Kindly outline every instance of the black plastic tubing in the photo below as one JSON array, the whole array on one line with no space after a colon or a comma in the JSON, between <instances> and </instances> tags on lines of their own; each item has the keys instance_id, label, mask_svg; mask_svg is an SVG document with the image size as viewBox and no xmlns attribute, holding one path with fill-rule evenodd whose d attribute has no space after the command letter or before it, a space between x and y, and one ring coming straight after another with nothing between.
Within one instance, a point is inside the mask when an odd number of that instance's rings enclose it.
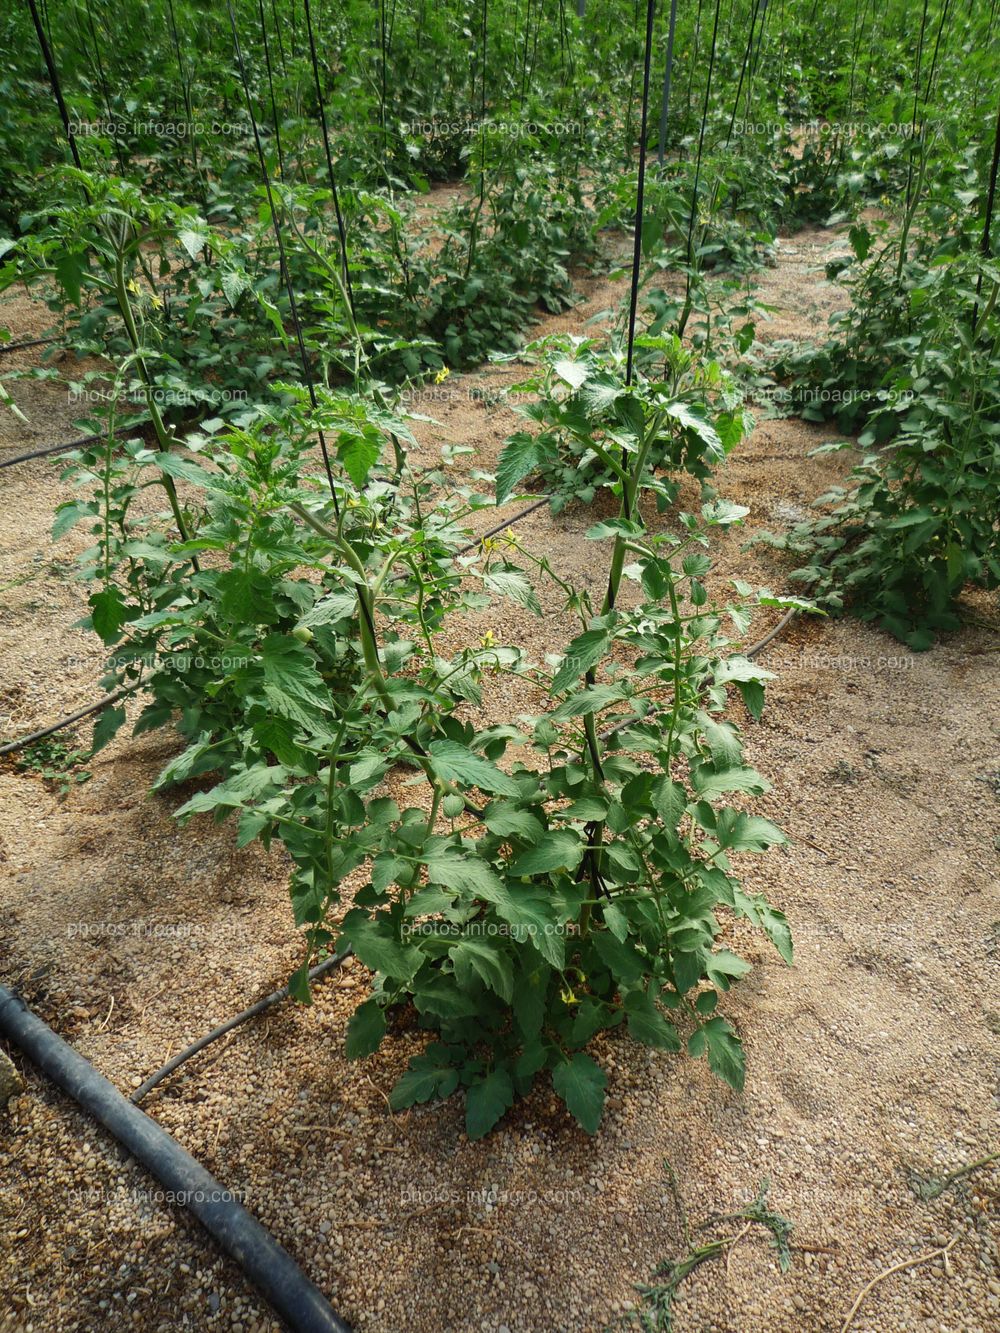
<instances>
[{"instance_id":1,"label":"black plastic tubing","mask_svg":"<svg viewBox=\"0 0 1000 1333\"><path fill-rule=\"evenodd\" d=\"M27 1008L20 996L0 984L0 1035L14 1043L58 1086L110 1132L160 1183L186 1201L186 1205L225 1251L238 1265L294 1333L351 1333L350 1326L337 1315L318 1288L305 1276L290 1256L232 1195L161 1127L130 1102L88 1062Z\"/></svg>"}]
</instances>

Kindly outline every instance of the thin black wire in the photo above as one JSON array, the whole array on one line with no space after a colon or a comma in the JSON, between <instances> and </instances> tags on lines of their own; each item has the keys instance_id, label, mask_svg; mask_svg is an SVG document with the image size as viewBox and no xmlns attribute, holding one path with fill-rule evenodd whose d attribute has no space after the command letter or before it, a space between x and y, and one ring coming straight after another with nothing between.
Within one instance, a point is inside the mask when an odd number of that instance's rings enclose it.
<instances>
[{"instance_id":1,"label":"thin black wire","mask_svg":"<svg viewBox=\"0 0 1000 1333\"><path fill-rule=\"evenodd\" d=\"M717 48L717 43L721 4L721 0L716 0L710 54L697 150L696 163L686 241L685 258L688 270L686 279L687 289L684 309L678 327L678 336L683 337L692 304L691 288L691 267L693 255L692 248L694 228L697 215L698 198L709 105Z\"/></svg>"},{"instance_id":2,"label":"thin black wire","mask_svg":"<svg viewBox=\"0 0 1000 1333\"><path fill-rule=\"evenodd\" d=\"M279 253L279 261L289 300L291 317L294 326L303 373L312 408L318 410L318 401L300 324L294 290L286 260L285 249L275 200L251 97L245 65L231 0L226 1L241 80L248 108L256 150L271 214L271 218ZM316 428L335 513L339 519L340 511L328 449L324 433L321 428Z\"/></svg>"},{"instance_id":3,"label":"thin black wire","mask_svg":"<svg viewBox=\"0 0 1000 1333\"><path fill-rule=\"evenodd\" d=\"M263 0L258 0L260 23L269 90L279 170L283 179L286 175L281 140L279 118L277 108L274 88L272 67Z\"/></svg>"},{"instance_id":4,"label":"thin black wire","mask_svg":"<svg viewBox=\"0 0 1000 1333\"><path fill-rule=\"evenodd\" d=\"M20 350L28 349L33 347L46 345L60 341L61 335L53 335L48 337L25 340L11 343L0 343L0 355Z\"/></svg>"},{"instance_id":5,"label":"thin black wire","mask_svg":"<svg viewBox=\"0 0 1000 1333\"><path fill-rule=\"evenodd\" d=\"M30 12L43 55L52 88L75 165L82 172L83 167L63 95L59 78L51 48L40 18L35 0L28 0Z\"/></svg>"},{"instance_id":6,"label":"thin black wire","mask_svg":"<svg viewBox=\"0 0 1000 1333\"><path fill-rule=\"evenodd\" d=\"M108 432L85 436L70 442L48 446L9 458L0 460L0 470L36 458L70 452L89 444L108 439ZM111 433L114 438L121 438L150 423L147 416L127 426L119 427Z\"/></svg>"},{"instance_id":7,"label":"thin black wire","mask_svg":"<svg viewBox=\"0 0 1000 1333\"><path fill-rule=\"evenodd\" d=\"M328 129L319 72L309 0L304 0L304 10L319 117L323 136L325 154L340 242L343 279L351 310L352 318L355 317L355 305L349 270L346 228L341 209L332 158Z\"/></svg>"},{"instance_id":8,"label":"thin black wire","mask_svg":"<svg viewBox=\"0 0 1000 1333\"><path fill-rule=\"evenodd\" d=\"M109 125L115 124L112 111L110 90L105 71L101 53L101 45L96 29L91 0L85 0L85 9L91 36L98 75ZM127 170L121 145L116 133L112 129L112 136L117 160L123 177ZM86 51L86 42L83 47Z\"/></svg>"},{"instance_id":9,"label":"thin black wire","mask_svg":"<svg viewBox=\"0 0 1000 1333\"><path fill-rule=\"evenodd\" d=\"M635 330L637 311L641 257L648 119L648 110L655 0L647 0L647 9L639 156L635 222L635 235L631 283L627 352L626 385L632 385Z\"/></svg>"},{"instance_id":10,"label":"thin black wire","mask_svg":"<svg viewBox=\"0 0 1000 1333\"><path fill-rule=\"evenodd\" d=\"M1000 167L1000 106L998 108L993 151L985 212L985 218L980 248L983 259L988 261L992 256L991 234L997 187L998 171ZM977 276L976 296L972 314L972 329L975 334L979 318L979 303L982 292L982 271Z\"/></svg>"}]
</instances>

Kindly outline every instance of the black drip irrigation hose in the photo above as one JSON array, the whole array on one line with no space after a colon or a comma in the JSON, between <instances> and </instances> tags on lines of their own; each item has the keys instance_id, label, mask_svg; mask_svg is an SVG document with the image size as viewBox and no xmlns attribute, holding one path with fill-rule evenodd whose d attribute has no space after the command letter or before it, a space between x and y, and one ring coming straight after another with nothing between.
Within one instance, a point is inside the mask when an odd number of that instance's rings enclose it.
<instances>
[{"instance_id":1,"label":"black drip irrigation hose","mask_svg":"<svg viewBox=\"0 0 1000 1333\"><path fill-rule=\"evenodd\" d=\"M60 341L60 334L47 337L39 338L10 343L0 343L0 355L20 350L24 350L39 346L48 345Z\"/></svg>"},{"instance_id":2,"label":"black drip irrigation hose","mask_svg":"<svg viewBox=\"0 0 1000 1333\"><path fill-rule=\"evenodd\" d=\"M0 757L14 753L65 728L70 725L106 708L134 692L139 686L128 686L120 689L106 696L97 702L81 709L56 723L49 725L21 738L0 745Z\"/></svg>"},{"instance_id":3,"label":"black drip irrigation hose","mask_svg":"<svg viewBox=\"0 0 1000 1333\"><path fill-rule=\"evenodd\" d=\"M21 996L0 984L0 1035L18 1046L41 1071L99 1123L164 1186L180 1198L224 1250L239 1266L293 1333L351 1333L350 1327L338 1316L320 1290L305 1275L289 1255L234 1196L176 1142L170 1134L129 1101L83 1057L57 1035L26 1006Z\"/></svg>"},{"instance_id":4,"label":"black drip irrigation hose","mask_svg":"<svg viewBox=\"0 0 1000 1333\"><path fill-rule=\"evenodd\" d=\"M45 447L8 458L0 460L0 469L9 467L38 458L66 453L109 438L106 433L88 435L72 441ZM118 428L112 433L114 438L123 438L149 423L147 418L126 426Z\"/></svg>"},{"instance_id":5,"label":"black drip irrigation hose","mask_svg":"<svg viewBox=\"0 0 1000 1333\"><path fill-rule=\"evenodd\" d=\"M285 985L216 1027L174 1056L144 1082L130 1096L131 1103L137 1105L147 1097L159 1084L179 1067L208 1046L248 1020L257 1016L290 996L290 986ZM353 949L349 946L342 951L324 960L312 968L308 975L311 983L339 967L345 959L353 954Z\"/></svg>"}]
</instances>

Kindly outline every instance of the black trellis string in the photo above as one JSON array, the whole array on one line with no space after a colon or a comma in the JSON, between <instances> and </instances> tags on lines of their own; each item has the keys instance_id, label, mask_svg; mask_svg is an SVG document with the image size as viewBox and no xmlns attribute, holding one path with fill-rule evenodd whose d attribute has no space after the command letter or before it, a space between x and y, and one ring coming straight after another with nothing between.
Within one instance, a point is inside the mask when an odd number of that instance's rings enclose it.
<instances>
[{"instance_id":1,"label":"black trellis string","mask_svg":"<svg viewBox=\"0 0 1000 1333\"><path fill-rule=\"evenodd\" d=\"M741 66L739 79L737 87L725 142L727 149L730 143L739 107L744 84L750 62L756 26L762 0L756 0L751 15L751 22Z\"/></svg>"},{"instance_id":2,"label":"black trellis string","mask_svg":"<svg viewBox=\"0 0 1000 1333\"><path fill-rule=\"evenodd\" d=\"M263 0L258 0L259 17L272 114L279 172L284 180L286 174L280 134L280 124L275 95L269 42Z\"/></svg>"},{"instance_id":3,"label":"black trellis string","mask_svg":"<svg viewBox=\"0 0 1000 1333\"><path fill-rule=\"evenodd\" d=\"M998 171L1000 167L1000 108L998 108L993 150L985 211L985 217L980 249L983 260L988 261L992 256L991 234L997 187ZM979 302L981 297L983 275L981 270L977 277L976 295L972 315L972 329L975 336L979 318Z\"/></svg>"},{"instance_id":4,"label":"black trellis string","mask_svg":"<svg viewBox=\"0 0 1000 1333\"><path fill-rule=\"evenodd\" d=\"M115 119L112 113L110 90L104 67L101 51L101 45L96 29L91 0L86 0L85 9L94 51L94 56L109 126L114 125ZM112 128L112 136L117 160L123 177L127 171L122 148L116 132ZM86 40L84 36L83 46L86 51Z\"/></svg>"},{"instance_id":5,"label":"black trellis string","mask_svg":"<svg viewBox=\"0 0 1000 1333\"><path fill-rule=\"evenodd\" d=\"M46 66L51 85L75 165L82 172L83 167L69 118L51 48L42 24L35 0L28 0L30 12Z\"/></svg>"},{"instance_id":6,"label":"black trellis string","mask_svg":"<svg viewBox=\"0 0 1000 1333\"><path fill-rule=\"evenodd\" d=\"M287 77L287 67L283 42L281 32L281 28L278 18L276 4L276 0L271 0L271 8L282 71L283 76Z\"/></svg>"},{"instance_id":7,"label":"black trellis string","mask_svg":"<svg viewBox=\"0 0 1000 1333\"><path fill-rule=\"evenodd\" d=\"M631 386L633 378L634 344L638 298L641 257L648 119L648 110L655 0L647 0L647 8L639 155L635 221L635 234L631 282L627 347L626 386Z\"/></svg>"},{"instance_id":8,"label":"black trellis string","mask_svg":"<svg viewBox=\"0 0 1000 1333\"><path fill-rule=\"evenodd\" d=\"M353 318L355 318L355 305L349 269L346 229L341 208L334 170L327 123L321 85L309 0L304 0L304 12L309 44L313 76L328 172L340 243L342 272L348 300Z\"/></svg>"},{"instance_id":9,"label":"black trellis string","mask_svg":"<svg viewBox=\"0 0 1000 1333\"><path fill-rule=\"evenodd\" d=\"M717 43L721 4L721 0L716 0L709 61L697 151L695 173L688 224L685 253L688 270L686 282L687 289L684 309L678 327L678 336L683 337L692 304L691 285L691 272L693 235L696 221L701 172L710 98L717 48Z\"/></svg>"},{"instance_id":10,"label":"black trellis string","mask_svg":"<svg viewBox=\"0 0 1000 1333\"><path fill-rule=\"evenodd\" d=\"M241 81L246 99L258 159L263 178L279 255L279 263L284 279L304 377L311 404L315 411L319 406L299 320L293 285L287 263L278 212L254 110L241 46L231 0L227 0L227 7ZM316 428L335 513L339 517L339 506L328 449L324 433L321 428Z\"/></svg>"}]
</instances>

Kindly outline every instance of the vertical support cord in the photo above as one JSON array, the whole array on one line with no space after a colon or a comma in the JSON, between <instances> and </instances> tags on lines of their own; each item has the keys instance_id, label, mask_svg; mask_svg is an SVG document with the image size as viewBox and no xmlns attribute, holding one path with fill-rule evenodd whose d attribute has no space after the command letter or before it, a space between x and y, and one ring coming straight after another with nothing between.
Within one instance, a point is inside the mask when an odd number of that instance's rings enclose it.
<instances>
[{"instance_id":1,"label":"vertical support cord","mask_svg":"<svg viewBox=\"0 0 1000 1333\"><path fill-rule=\"evenodd\" d=\"M340 243L343 280L351 310L352 319L356 317L354 297L350 278L346 229L341 208L334 170L327 123L320 79L309 0L304 0L304 11L309 43L313 76L326 159Z\"/></svg>"},{"instance_id":2,"label":"vertical support cord","mask_svg":"<svg viewBox=\"0 0 1000 1333\"><path fill-rule=\"evenodd\" d=\"M182 54L173 1L167 0L167 7L177 63L179 76L187 121L187 136L191 146L192 163L196 176L201 177L201 173L194 127L194 116L190 90L190 81L185 71L185 65ZM202 178L202 197L204 206L207 213L207 190Z\"/></svg>"},{"instance_id":3,"label":"vertical support cord","mask_svg":"<svg viewBox=\"0 0 1000 1333\"><path fill-rule=\"evenodd\" d=\"M248 108L257 155L263 178L279 255L279 262L285 282L304 377L311 404L314 410L319 407L301 328L291 275L288 267L277 207L262 145L249 87L248 79L231 0L227 0L227 7L241 81ZM316 428L335 514L339 517L340 512L326 439L322 428Z\"/></svg>"},{"instance_id":4,"label":"vertical support cord","mask_svg":"<svg viewBox=\"0 0 1000 1333\"><path fill-rule=\"evenodd\" d=\"M486 110L486 83L488 20L488 0L482 0L482 14L480 40L481 61L480 76L480 160L479 205L482 210L485 197L486 144L485 130Z\"/></svg>"},{"instance_id":5,"label":"vertical support cord","mask_svg":"<svg viewBox=\"0 0 1000 1333\"><path fill-rule=\"evenodd\" d=\"M279 172L283 180L286 176L281 140L279 116L276 103L269 43L263 0L258 0L259 17L272 114Z\"/></svg>"},{"instance_id":6,"label":"vertical support cord","mask_svg":"<svg viewBox=\"0 0 1000 1333\"><path fill-rule=\"evenodd\" d=\"M740 74L725 142L727 149L730 143L738 112L745 79L753 46L753 42L758 16L760 9L761 0L754 0L750 27L741 67Z\"/></svg>"},{"instance_id":7,"label":"vertical support cord","mask_svg":"<svg viewBox=\"0 0 1000 1333\"><path fill-rule=\"evenodd\" d=\"M659 126L658 157L658 163L661 167L664 162L666 136L668 124L672 74L673 56L676 24L677 0L671 0L666 59L661 110Z\"/></svg>"},{"instance_id":8,"label":"vertical support cord","mask_svg":"<svg viewBox=\"0 0 1000 1333\"><path fill-rule=\"evenodd\" d=\"M635 234L631 282L627 347L626 386L631 386L633 377L634 345L640 275L645 182L649 91L653 27L655 11L655 0L647 0L647 10L639 155L635 223Z\"/></svg>"},{"instance_id":9,"label":"vertical support cord","mask_svg":"<svg viewBox=\"0 0 1000 1333\"><path fill-rule=\"evenodd\" d=\"M981 252L983 259L988 260L992 257L991 235L993 215L995 203L998 172L1000 168L1000 105L998 111L985 215L984 227L981 242ZM982 290L982 271L977 278L976 299L973 306L972 323L973 337L975 335L979 317L979 301Z\"/></svg>"},{"instance_id":10,"label":"vertical support cord","mask_svg":"<svg viewBox=\"0 0 1000 1333\"><path fill-rule=\"evenodd\" d=\"M85 10L94 51L94 56L109 126L114 124L114 117L112 113L110 90L101 53L101 45L96 29L91 0L85 0ZM122 176L126 176L126 167L121 145L116 133L112 131L115 153Z\"/></svg>"},{"instance_id":11,"label":"vertical support cord","mask_svg":"<svg viewBox=\"0 0 1000 1333\"><path fill-rule=\"evenodd\" d=\"M281 31L281 26L278 17L276 4L276 0L271 0L271 8L282 71L283 77L287 77L287 67L285 54Z\"/></svg>"},{"instance_id":12,"label":"vertical support cord","mask_svg":"<svg viewBox=\"0 0 1000 1333\"><path fill-rule=\"evenodd\" d=\"M42 24L35 0L28 0L30 12L46 66L50 82L60 115L73 160L78 170L83 171L83 167L62 92L61 85L50 45ZM88 193L84 187L84 193L90 202Z\"/></svg>"},{"instance_id":13,"label":"vertical support cord","mask_svg":"<svg viewBox=\"0 0 1000 1333\"><path fill-rule=\"evenodd\" d=\"M698 195L710 96L716 56L721 0L716 0L709 63L699 136L694 179L686 242L685 255L687 269L685 305L678 326L678 336L683 337L692 306L691 280L692 248L694 229L697 216Z\"/></svg>"}]
</instances>

